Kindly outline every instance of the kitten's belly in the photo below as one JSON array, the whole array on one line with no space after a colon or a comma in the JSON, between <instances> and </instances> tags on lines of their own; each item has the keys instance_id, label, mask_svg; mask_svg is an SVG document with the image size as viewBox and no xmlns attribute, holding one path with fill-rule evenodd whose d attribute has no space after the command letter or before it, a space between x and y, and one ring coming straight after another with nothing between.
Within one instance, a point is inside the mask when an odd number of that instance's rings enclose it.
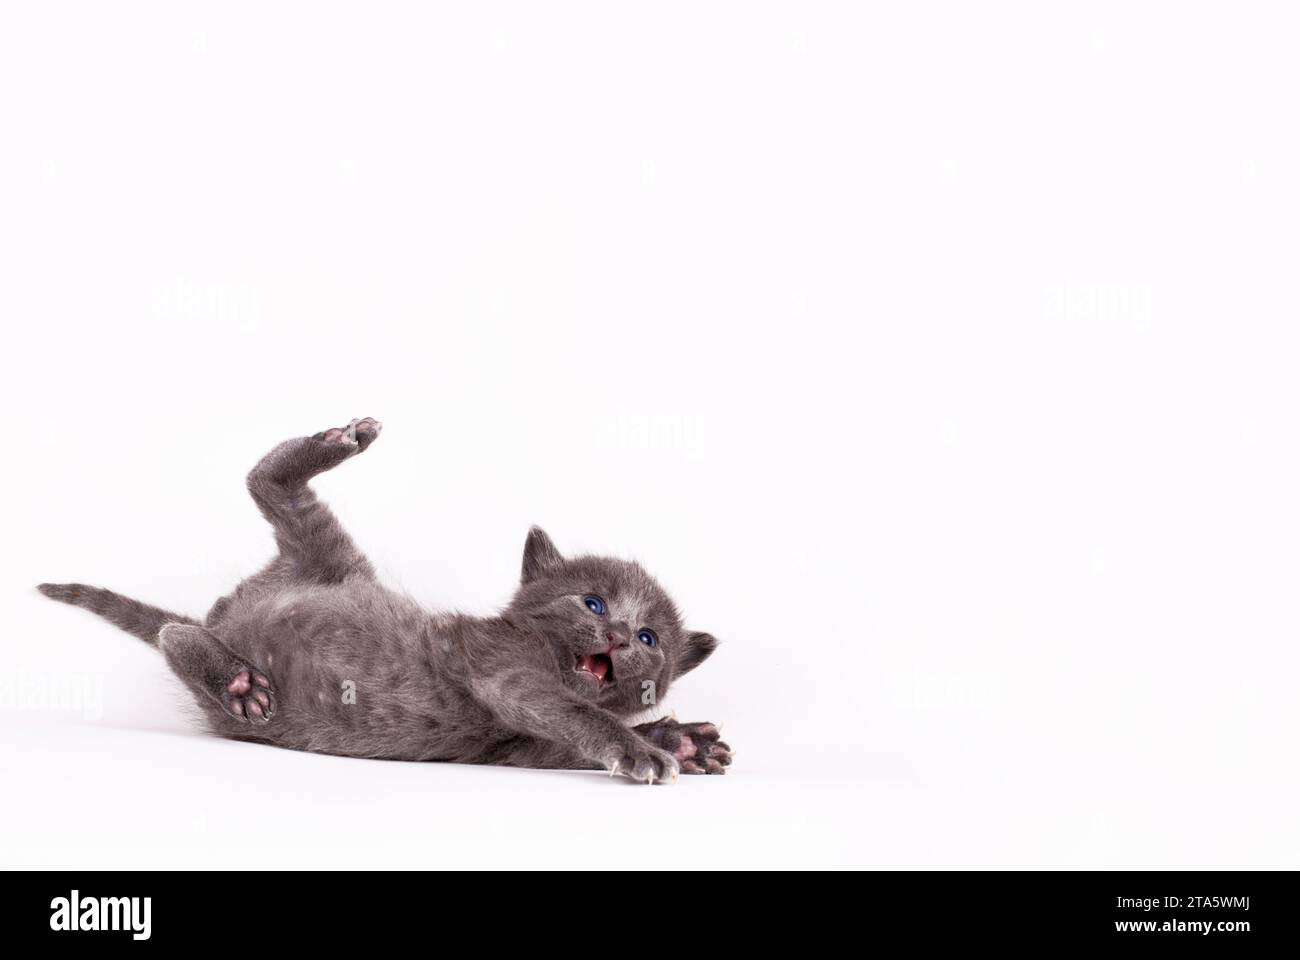
<instances>
[{"instance_id":1,"label":"kitten's belly","mask_svg":"<svg viewBox=\"0 0 1300 960\"><path fill-rule=\"evenodd\" d=\"M220 629L222 640L269 676L278 698L277 716L256 735L286 747L353 756L429 759L441 759L440 743L468 708L465 695L443 667L452 649L438 634L437 622L412 602L375 584L299 587L252 600L229 612Z\"/></svg>"}]
</instances>

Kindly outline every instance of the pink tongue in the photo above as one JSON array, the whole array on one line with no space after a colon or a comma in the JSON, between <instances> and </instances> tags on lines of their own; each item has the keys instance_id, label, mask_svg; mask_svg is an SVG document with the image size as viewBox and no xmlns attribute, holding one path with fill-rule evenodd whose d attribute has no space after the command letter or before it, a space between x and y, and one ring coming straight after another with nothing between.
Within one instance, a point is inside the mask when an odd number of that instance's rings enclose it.
<instances>
[{"instance_id":1,"label":"pink tongue","mask_svg":"<svg viewBox=\"0 0 1300 960\"><path fill-rule=\"evenodd\" d=\"M603 680L608 668L608 662L602 659L598 661L594 656L588 655L583 655L579 661L579 668L583 671L590 673L600 680Z\"/></svg>"}]
</instances>

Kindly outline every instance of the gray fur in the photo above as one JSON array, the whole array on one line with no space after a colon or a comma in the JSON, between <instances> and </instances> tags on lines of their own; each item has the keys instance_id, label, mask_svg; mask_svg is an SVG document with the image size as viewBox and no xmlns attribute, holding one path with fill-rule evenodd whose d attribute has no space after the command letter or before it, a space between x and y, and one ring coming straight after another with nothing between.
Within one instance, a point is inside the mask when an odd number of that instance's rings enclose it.
<instances>
[{"instance_id":1,"label":"gray fur","mask_svg":"<svg viewBox=\"0 0 1300 960\"><path fill-rule=\"evenodd\" d=\"M623 719L645 709L647 688L660 703L675 678L699 665L717 647L713 636L686 629L674 604L657 582L636 563L597 556L564 557L543 530L532 528L525 545L519 589L501 615L483 618L429 611L379 583L372 566L307 484L312 477L364 451L379 435L381 424L370 418L277 445L248 475L249 492L274 530L279 553L271 563L214 604L202 623L98 588L75 584L40 584L46 596L91 610L160 649L171 668L190 689L217 735L296 749L349 756L556 768L607 769L646 783L676 778L677 773L721 773L732 757L715 726L663 720L630 728ZM611 671L600 684L574 668L581 656L607 653ZM653 648L638 641L637 632L648 627L658 636ZM598 595L608 608L593 614L582 598Z\"/></svg>"}]
</instances>

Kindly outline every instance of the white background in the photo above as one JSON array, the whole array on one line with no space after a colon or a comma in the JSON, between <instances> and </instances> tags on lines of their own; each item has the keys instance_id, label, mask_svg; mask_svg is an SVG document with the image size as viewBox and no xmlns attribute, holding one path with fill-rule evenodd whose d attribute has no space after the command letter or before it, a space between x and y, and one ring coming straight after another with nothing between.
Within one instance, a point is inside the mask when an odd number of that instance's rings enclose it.
<instances>
[{"instance_id":1,"label":"white background","mask_svg":"<svg viewBox=\"0 0 1300 960\"><path fill-rule=\"evenodd\" d=\"M758 867L1300 867L1296 744L1300 553L1297 351L1296 25L1285 5L945 4L219 5L6 4L0 19L0 295L6 448L0 625L0 865L24 867L233 867L471 866ZM738 758L730 774L650 790L587 774L372 762L306 755L206 738L156 652L103 622L39 597L36 581L83 580L195 615L271 554L271 536L242 489L244 473L275 442L368 414L385 420L384 439L318 485L389 581L430 604L490 613L510 595L527 525L542 523L562 548L638 556L724 646L669 699L680 719L723 721Z\"/></svg>"}]
</instances>

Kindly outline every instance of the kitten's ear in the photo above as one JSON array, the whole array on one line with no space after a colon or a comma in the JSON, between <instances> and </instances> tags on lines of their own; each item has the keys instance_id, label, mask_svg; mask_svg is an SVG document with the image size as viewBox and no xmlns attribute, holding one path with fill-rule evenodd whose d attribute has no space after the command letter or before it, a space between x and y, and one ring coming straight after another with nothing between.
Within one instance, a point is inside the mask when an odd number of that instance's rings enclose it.
<instances>
[{"instance_id":1,"label":"kitten's ear","mask_svg":"<svg viewBox=\"0 0 1300 960\"><path fill-rule=\"evenodd\" d=\"M687 635L684 647L678 658L676 670L676 676L680 676L695 668L712 654L718 645L717 639L709 633L699 632L692 632Z\"/></svg>"},{"instance_id":2,"label":"kitten's ear","mask_svg":"<svg viewBox=\"0 0 1300 960\"><path fill-rule=\"evenodd\" d=\"M522 565L521 583L528 583L538 578L563 562L563 557L543 529L534 525L530 530L525 544Z\"/></svg>"}]
</instances>

